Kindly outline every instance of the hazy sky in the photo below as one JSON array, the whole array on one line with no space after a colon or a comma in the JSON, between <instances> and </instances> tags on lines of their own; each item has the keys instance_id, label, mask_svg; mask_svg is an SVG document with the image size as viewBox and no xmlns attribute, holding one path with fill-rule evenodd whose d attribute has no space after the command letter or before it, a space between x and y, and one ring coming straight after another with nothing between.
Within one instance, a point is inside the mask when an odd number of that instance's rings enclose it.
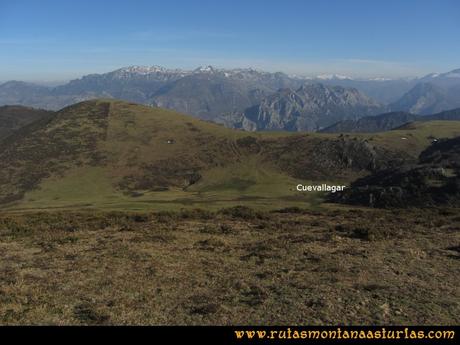
<instances>
[{"instance_id":1,"label":"hazy sky","mask_svg":"<svg viewBox=\"0 0 460 345\"><path fill-rule=\"evenodd\" d=\"M276 70L307 75L334 73L356 76L411 76L460 68L460 1L456 0L351 0L331 1L285 0L215 0L211 1L175 0L160 1L128 0L124 1L80 0L0 0L0 80L63 80L91 73L103 73L126 65L161 65L167 67L191 68L210 64L219 67L251 67L272 71Z\"/></svg>"}]
</instances>

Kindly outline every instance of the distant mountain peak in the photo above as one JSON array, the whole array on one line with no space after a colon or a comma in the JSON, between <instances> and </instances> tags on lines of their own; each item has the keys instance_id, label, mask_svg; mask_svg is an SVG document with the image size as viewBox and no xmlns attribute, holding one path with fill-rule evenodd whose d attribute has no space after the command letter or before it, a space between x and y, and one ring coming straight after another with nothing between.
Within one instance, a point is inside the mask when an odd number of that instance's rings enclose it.
<instances>
[{"instance_id":1,"label":"distant mountain peak","mask_svg":"<svg viewBox=\"0 0 460 345\"><path fill-rule=\"evenodd\" d=\"M455 69L457 70L453 70L443 75L447 78L460 78L460 69Z\"/></svg>"},{"instance_id":2,"label":"distant mountain peak","mask_svg":"<svg viewBox=\"0 0 460 345\"><path fill-rule=\"evenodd\" d=\"M433 73L429 74L422 78L421 77L422 81L424 79L442 79L459 78L460 80L460 68L458 68L445 73Z\"/></svg>"},{"instance_id":3,"label":"distant mountain peak","mask_svg":"<svg viewBox=\"0 0 460 345\"><path fill-rule=\"evenodd\" d=\"M231 69L219 68L209 65L205 66L201 66L192 71L191 73L196 74L218 74L227 77L242 76L242 75L246 76L257 75L270 75L271 73L258 70L251 68L233 68ZM284 74L280 72L272 73L272 75Z\"/></svg>"},{"instance_id":4,"label":"distant mountain peak","mask_svg":"<svg viewBox=\"0 0 460 345\"><path fill-rule=\"evenodd\" d=\"M417 84L397 101L390 106L390 109L395 110L407 111L416 114L426 115L446 110L455 108L456 106L455 102L450 102L448 95L443 88L431 82L424 81Z\"/></svg>"},{"instance_id":5,"label":"distant mountain peak","mask_svg":"<svg viewBox=\"0 0 460 345\"><path fill-rule=\"evenodd\" d=\"M440 73L433 73L426 75L425 78L436 78L440 76Z\"/></svg>"},{"instance_id":6,"label":"distant mountain peak","mask_svg":"<svg viewBox=\"0 0 460 345\"><path fill-rule=\"evenodd\" d=\"M144 66L132 65L134 66L130 66L124 67L114 71L113 73L120 75L147 75L155 73L176 73L185 72L179 69L168 69L161 66L156 65L148 66Z\"/></svg>"},{"instance_id":7,"label":"distant mountain peak","mask_svg":"<svg viewBox=\"0 0 460 345\"><path fill-rule=\"evenodd\" d=\"M195 69L194 72L199 73L212 73L217 71L217 69L210 65L206 65L208 66L201 66Z\"/></svg>"},{"instance_id":8,"label":"distant mountain peak","mask_svg":"<svg viewBox=\"0 0 460 345\"><path fill-rule=\"evenodd\" d=\"M392 78L382 77L376 77L368 79L370 81L389 81L393 80Z\"/></svg>"},{"instance_id":9,"label":"distant mountain peak","mask_svg":"<svg viewBox=\"0 0 460 345\"><path fill-rule=\"evenodd\" d=\"M35 84L27 82L14 80L10 80L2 84L3 87L9 87L26 86L34 86Z\"/></svg>"},{"instance_id":10,"label":"distant mountain peak","mask_svg":"<svg viewBox=\"0 0 460 345\"><path fill-rule=\"evenodd\" d=\"M325 74L317 76L317 79L324 80L352 80L354 79L348 76L336 74Z\"/></svg>"}]
</instances>

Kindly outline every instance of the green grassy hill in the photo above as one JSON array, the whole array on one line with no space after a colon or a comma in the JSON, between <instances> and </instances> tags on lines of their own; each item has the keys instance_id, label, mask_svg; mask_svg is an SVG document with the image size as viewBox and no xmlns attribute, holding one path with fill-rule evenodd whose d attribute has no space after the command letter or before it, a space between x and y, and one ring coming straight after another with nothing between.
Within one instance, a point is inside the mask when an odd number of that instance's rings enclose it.
<instances>
[{"instance_id":1,"label":"green grassy hill","mask_svg":"<svg viewBox=\"0 0 460 345\"><path fill-rule=\"evenodd\" d=\"M436 137L451 137L460 135L460 122L439 122L416 124L409 128L383 133L343 135L266 132L251 133L229 129L171 111L112 100L93 100L73 105L16 132L0 145L0 198L3 209L13 210L63 208L94 208L143 210L148 209L165 210L192 207L217 208L243 204L258 208L274 208L317 205L323 195L316 193L298 193L294 187L299 183L341 183L345 184L376 169L414 159Z\"/></svg>"}]
</instances>

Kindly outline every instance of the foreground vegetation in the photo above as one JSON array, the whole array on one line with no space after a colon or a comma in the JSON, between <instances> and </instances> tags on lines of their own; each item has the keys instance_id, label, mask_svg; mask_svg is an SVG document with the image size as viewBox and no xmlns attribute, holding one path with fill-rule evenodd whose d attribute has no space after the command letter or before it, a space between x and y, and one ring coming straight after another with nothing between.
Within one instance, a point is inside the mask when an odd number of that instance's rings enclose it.
<instances>
[{"instance_id":1,"label":"foreground vegetation","mask_svg":"<svg viewBox=\"0 0 460 345\"><path fill-rule=\"evenodd\" d=\"M293 208L269 212L256 211L245 207L235 207L214 212L194 210L153 213L55 212L21 214L4 212L0 217L0 324L288 324L458 324L460 320L460 289L458 285L460 250L460 219L458 209L388 210L345 208L309 210Z\"/></svg>"}]
</instances>

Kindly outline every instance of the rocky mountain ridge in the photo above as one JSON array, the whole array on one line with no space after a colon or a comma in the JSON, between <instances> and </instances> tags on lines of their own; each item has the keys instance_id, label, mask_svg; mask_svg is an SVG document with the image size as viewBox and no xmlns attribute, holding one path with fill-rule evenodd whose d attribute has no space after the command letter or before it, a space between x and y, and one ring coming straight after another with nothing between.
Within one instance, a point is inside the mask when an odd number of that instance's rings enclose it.
<instances>
[{"instance_id":1,"label":"rocky mountain ridge","mask_svg":"<svg viewBox=\"0 0 460 345\"><path fill-rule=\"evenodd\" d=\"M186 113L202 119L223 123L229 126L252 130L317 130L339 121L377 114L389 110L427 114L460 107L460 80L458 70L439 74L432 74L422 78L404 79L373 78L369 79L356 79L340 75L321 75L317 77L294 76L279 72L271 73L248 68L224 69L207 66L190 70L170 69L158 66L130 66L102 74L91 74L56 87L49 87L14 81L0 84L0 105L10 105L15 104L53 110L58 110L66 106L87 100L102 98L120 99L146 105L162 107ZM309 90L312 98L302 92L301 87ZM345 101L333 100L341 97ZM301 102L295 105L295 98Z\"/></svg>"},{"instance_id":2,"label":"rocky mountain ridge","mask_svg":"<svg viewBox=\"0 0 460 345\"><path fill-rule=\"evenodd\" d=\"M336 86L332 87L321 84L302 85L298 90L283 89L265 98L257 105L250 107L240 114L235 114L224 122L231 127L244 129L249 131L266 130L311 131L316 131L333 123L338 119L354 119L379 113L384 107L355 89Z\"/></svg>"}]
</instances>

